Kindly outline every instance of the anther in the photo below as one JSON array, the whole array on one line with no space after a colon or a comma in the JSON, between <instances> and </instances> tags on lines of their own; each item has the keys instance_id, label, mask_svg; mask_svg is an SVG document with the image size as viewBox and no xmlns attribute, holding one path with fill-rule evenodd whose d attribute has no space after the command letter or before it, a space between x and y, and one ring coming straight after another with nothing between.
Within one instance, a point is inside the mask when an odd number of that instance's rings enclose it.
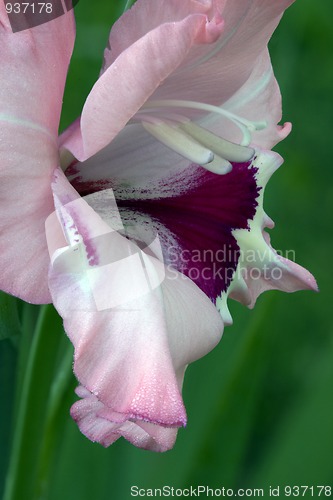
<instances>
[{"instance_id":1,"label":"anther","mask_svg":"<svg viewBox=\"0 0 333 500\"><path fill-rule=\"evenodd\" d=\"M164 122L159 121L154 123L142 122L142 126L152 135L158 140L170 148L190 161L199 165L205 166L206 164L210 164L214 159L214 153L195 140L184 132L179 129L179 127L169 125Z\"/></svg>"},{"instance_id":2,"label":"anther","mask_svg":"<svg viewBox=\"0 0 333 500\"><path fill-rule=\"evenodd\" d=\"M253 157L255 153L254 149L236 144L219 137L194 123L189 121L180 125L180 128L186 132L192 137L221 157L232 162L242 163L248 161Z\"/></svg>"}]
</instances>

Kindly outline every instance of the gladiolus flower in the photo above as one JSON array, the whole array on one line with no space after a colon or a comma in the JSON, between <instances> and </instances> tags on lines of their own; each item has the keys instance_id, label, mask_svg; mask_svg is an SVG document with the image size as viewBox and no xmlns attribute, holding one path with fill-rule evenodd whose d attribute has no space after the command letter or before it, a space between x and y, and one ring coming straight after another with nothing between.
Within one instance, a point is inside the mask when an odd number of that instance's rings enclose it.
<instances>
[{"instance_id":1,"label":"gladiolus flower","mask_svg":"<svg viewBox=\"0 0 333 500\"><path fill-rule=\"evenodd\" d=\"M5 195L1 221L1 263L2 289L36 303L52 301L63 318L65 329L75 348L74 371L80 383L77 393L81 399L70 410L84 435L107 446L121 436L138 446L162 452L173 446L178 428L187 422L181 392L186 365L210 351L220 339L224 325L232 322L226 303L229 296L252 308L260 292L274 288L290 292L301 289L317 289L314 279L305 269L279 256L270 245L265 229L273 224L262 208L264 189L269 178L283 160L269 149L290 132L290 123L280 127L281 107L279 90L273 74L267 48L268 41L290 0L183 0L138 0L134 7L123 15L112 28L101 74L89 95L79 118L57 140L56 133L64 81L74 37L71 13L40 27L14 35L10 33L3 9L0 5L0 40L5 49L0 70L5 85L0 94L2 129L0 145L2 189ZM13 196L26 205L26 219L18 220L19 210ZM48 249L51 257L48 275Z\"/></svg>"}]
</instances>

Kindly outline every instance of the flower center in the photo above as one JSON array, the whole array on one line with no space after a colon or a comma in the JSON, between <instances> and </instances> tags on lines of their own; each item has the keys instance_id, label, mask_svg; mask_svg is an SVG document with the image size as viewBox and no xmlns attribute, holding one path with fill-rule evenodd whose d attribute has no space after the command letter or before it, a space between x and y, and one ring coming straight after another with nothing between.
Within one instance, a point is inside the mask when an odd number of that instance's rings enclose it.
<instances>
[{"instance_id":1,"label":"flower center","mask_svg":"<svg viewBox=\"0 0 333 500\"><path fill-rule=\"evenodd\" d=\"M254 155L254 149L249 146L252 136L252 132L263 129L268 125L265 121L253 122L245 119L217 106L193 101L179 100L158 100L145 103L135 117L135 121L140 121L143 127L158 140L193 163L197 164L216 174L225 174L231 171L232 167L231 162L241 163L249 161ZM172 108L181 109L188 109L221 115L234 123L241 130L243 137L240 144L236 144L218 136L190 120L182 114L172 113Z\"/></svg>"}]
</instances>

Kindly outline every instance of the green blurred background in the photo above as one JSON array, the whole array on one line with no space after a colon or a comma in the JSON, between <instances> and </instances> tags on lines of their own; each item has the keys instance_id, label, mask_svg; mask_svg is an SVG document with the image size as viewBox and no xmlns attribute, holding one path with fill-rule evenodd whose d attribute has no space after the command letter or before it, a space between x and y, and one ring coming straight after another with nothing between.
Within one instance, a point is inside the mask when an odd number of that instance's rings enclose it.
<instances>
[{"instance_id":1,"label":"green blurred background","mask_svg":"<svg viewBox=\"0 0 333 500\"><path fill-rule=\"evenodd\" d=\"M277 224L271 236L273 244L278 250L295 250L297 262L310 270L318 280L320 294L305 292L289 295L271 291L260 297L253 312L235 303L230 305L235 325L227 328L220 344L212 353L188 368L183 393L189 420L186 430L180 430L175 448L164 454L155 454L137 449L121 439L108 449L91 443L81 435L69 414L75 383L71 374L71 346L62 332L61 322L52 309L24 305L9 297L1 296L2 327L0 348L1 402L1 479L5 478L11 453L10 472L13 483L12 494L5 499L95 500L130 499L130 485L151 488L167 485L181 488L205 484L213 488L265 488L267 498L269 486L302 485L333 485L333 382L332 273L332 239L333 185L332 158L333 22L332 1L298 0L286 13L270 44L274 68L283 94L284 120L293 122L293 132L277 149L285 159L285 163L274 176L266 190L265 209ZM88 92L98 76L110 26L126 2L97 0L93 3L81 0L75 8L77 20L77 40L64 101L62 128L78 116Z\"/></svg>"}]
</instances>

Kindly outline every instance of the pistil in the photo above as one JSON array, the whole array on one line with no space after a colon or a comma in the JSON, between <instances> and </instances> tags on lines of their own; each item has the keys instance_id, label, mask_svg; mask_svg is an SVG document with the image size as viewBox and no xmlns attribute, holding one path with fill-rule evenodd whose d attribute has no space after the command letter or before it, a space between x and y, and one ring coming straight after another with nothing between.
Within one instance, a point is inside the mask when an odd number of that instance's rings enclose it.
<instances>
[{"instance_id":1,"label":"pistil","mask_svg":"<svg viewBox=\"0 0 333 500\"><path fill-rule=\"evenodd\" d=\"M208 104L193 101L177 100L157 100L147 102L134 117L134 121L139 121L145 129L159 141L174 151L195 164L202 166L209 171L220 175L228 173L233 169L230 162L241 163L249 161L254 157L255 150L249 146L254 131L263 129L266 125L265 121L253 122L238 116L220 107ZM180 109L189 109L222 115L238 126L244 135L240 144L236 144L218 136L192 121L182 113ZM175 110L170 112L170 108Z\"/></svg>"}]
</instances>

